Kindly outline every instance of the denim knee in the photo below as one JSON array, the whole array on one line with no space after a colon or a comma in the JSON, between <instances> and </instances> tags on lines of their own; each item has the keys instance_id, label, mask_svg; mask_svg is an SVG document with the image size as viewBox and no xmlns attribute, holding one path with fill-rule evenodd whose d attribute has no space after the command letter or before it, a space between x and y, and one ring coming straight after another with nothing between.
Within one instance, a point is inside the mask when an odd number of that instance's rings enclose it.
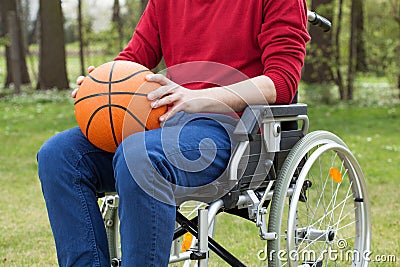
<instances>
[{"instance_id":1,"label":"denim knee","mask_svg":"<svg viewBox=\"0 0 400 267\"><path fill-rule=\"evenodd\" d=\"M174 175L171 173L172 169L168 165L162 152L156 143L145 143L145 133L137 133L126 138L117 149L113 160L114 172L118 194L122 197L126 194L131 196L137 194L137 190L144 191L148 195L168 204L173 204L172 190L170 182Z\"/></svg>"},{"instance_id":2,"label":"denim knee","mask_svg":"<svg viewBox=\"0 0 400 267\"><path fill-rule=\"evenodd\" d=\"M42 183L59 183L53 179L62 180L64 176L68 183L78 181L74 179L89 179L91 184L95 185L97 190L102 191L111 191L115 190L113 177L112 162L113 154L101 150L90 143L82 133L78 127L76 127L57 134L44 143L37 155L39 177ZM75 181L70 181L72 177Z\"/></svg>"},{"instance_id":3,"label":"denim knee","mask_svg":"<svg viewBox=\"0 0 400 267\"><path fill-rule=\"evenodd\" d=\"M39 177L42 183L53 182L54 174L57 174L60 170L60 166L64 165L68 163L65 157L65 150L71 148L63 145L66 141L62 142L63 136L62 132L52 137L43 144L39 150L37 154L38 169Z\"/></svg>"}]
</instances>

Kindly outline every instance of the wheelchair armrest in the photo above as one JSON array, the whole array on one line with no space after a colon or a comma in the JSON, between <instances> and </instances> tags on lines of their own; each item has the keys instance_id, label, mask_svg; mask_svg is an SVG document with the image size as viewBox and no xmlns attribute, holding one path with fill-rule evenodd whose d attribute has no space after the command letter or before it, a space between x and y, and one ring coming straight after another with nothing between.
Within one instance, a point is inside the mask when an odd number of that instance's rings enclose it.
<instances>
[{"instance_id":1,"label":"wheelchair armrest","mask_svg":"<svg viewBox=\"0 0 400 267\"><path fill-rule=\"evenodd\" d=\"M233 133L235 140L240 141L250 140L254 140L254 136L259 132L260 126L262 121L269 118L275 118L290 117L307 114L307 104L291 104L289 105L253 105L246 107Z\"/></svg>"}]
</instances>

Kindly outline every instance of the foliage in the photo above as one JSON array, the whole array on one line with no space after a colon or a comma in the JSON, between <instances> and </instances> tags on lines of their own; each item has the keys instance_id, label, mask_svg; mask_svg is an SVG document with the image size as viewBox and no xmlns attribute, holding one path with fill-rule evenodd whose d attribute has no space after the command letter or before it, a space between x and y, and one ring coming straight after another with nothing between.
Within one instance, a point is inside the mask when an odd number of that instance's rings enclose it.
<instances>
[{"instance_id":1,"label":"foliage","mask_svg":"<svg viewBox=\"0 0 400 267\"><path fill-rule=\"evenodd\" d=\"M0 82L1 82L5 81L6 71L6 60L5 56L0 56ZM0 45L0 55L5 53L5 47ZM2 88L3 87L1 83L0 88Z\"/></svg>"},{"instance_id":2,"label":"foliage","mask_svg":"<svg viewBox=\"0 0 400 267\"><path fill-rule=\"evenodd\" d=\"M101 32L96 33L92 32L89 34L88 39L90 44L101 44L103 53L107 56L111 56L115 57L120 52L119 45L118 35L118 31L115 24L110 21L108 29ZM127 1L125 7L121 13L121 20L124 22L122 30L123 36L123 47L131 39L134 29L139 20L140 16L140 3L137 1Z\"/></svg>"},{"instance_id":3,"label":"foliage","mask_svg":"<svg viewBox=\"0 0 400 267\"><path fill-rule=\"evenodd\" d=\"M8 37L0 37L0 46L10 46L10 41Z\"/></svg>"},{"instance_id":4,"label":"foliage","mask_svg":"<svg viewBox=\"0 0 400 267\"><path fill-rule=\"evenodd\" d=\"M106 56L115 57L120 52L119 45L118 36L118 32L113 28L115 27L111 27L109 30L106 30L98 33L92 34L89 37L90 43L93 44L100 44L102 53Z\"/></svg>"},{"instance_id":5,"label":"foliage","mask_svg":"<svg viewBox=\"0 0 400 267\"><path fill-rule=\"evenodd\" d=\"M367 16L366 20L368 23L366 29L368 38L368 42L366 42L368 54L368 65L371 72L379 76L386 76L390 78L393 83L394 81L394 77L400 72L399 55L397 51L398 47L400 47L400 24L397 24L393 17L391 15L391 7L387 1L369 1L366 1Z\"/></svg>"},{"instance_id":6,"label":"foliage","mask_svg":"<svg viewBox=\"0 0 400 267\"><path fill-rule=\"evenodd\" d=\"M380 0L378 1L372 0L363 1L364 7L364 38L366 53L365 59L367 66L367 70L356 75L363 77L366 76L386 77L392 88L397 86L397 77L400 72L399 54L400 48L400 24L392 17L393 8L388 1ZM342 25L339 39L340 51L339 65L333 58L322 58L318 57L321 49L310 44L309 49L315 50L316 58L306 58L312 62L323 63L328 65L333 69L339 69L343 75L343 80L347 80L347 73L349 62L349 48L351 15L351 1L347 0L343 0L343 16L341 21L338 21L338 14L339 0L334 0L331 5L320 6L317 11L322 15L329 13L329 9L333 7L334 14L332 27L333 35L335 35L339 24ZM392 2L400 6L400 1L397 0ZM334 46L334 41L332 41L332 49Z\"/></svg>"},{"instance_id":7,"label":"foliage","mask_svg":"<svg viewBox=\"0 0 400 267\"><path fill-rule=\"evenodd\" d=\"M362 76L360 74L355 83L355 93L354 98L349 104L360 106L375 107L396 106L400 105L400 100L398 97L399 91L389 79L385 77L377 78L378 77ZM335 105L340 103L340 100L337 87L334 83L316 84L311 84L301 83L299 87L299 101L302 102L315 105L324 104Z\"/></svg>"}]
</instances>

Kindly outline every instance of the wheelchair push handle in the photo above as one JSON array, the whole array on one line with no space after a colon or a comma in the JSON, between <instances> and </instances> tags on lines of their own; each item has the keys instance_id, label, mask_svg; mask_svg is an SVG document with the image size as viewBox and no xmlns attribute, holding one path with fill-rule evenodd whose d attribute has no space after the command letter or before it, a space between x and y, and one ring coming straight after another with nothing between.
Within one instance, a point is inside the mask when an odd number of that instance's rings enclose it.
<instances>
[{"instance_id":1,"label":"wheelchair push handle","mask_svg":"<svg viewBox=\"0 0 400 267\"><path fill-rule=\"evenodd\" d=\"M332 25L330 21L326 18L322 16L317 14L316 12L307 10L309 11L307 11L308 20L310 23L319 27L325 32L328 32L331 28Z\"/></svg>"}]
</instances>

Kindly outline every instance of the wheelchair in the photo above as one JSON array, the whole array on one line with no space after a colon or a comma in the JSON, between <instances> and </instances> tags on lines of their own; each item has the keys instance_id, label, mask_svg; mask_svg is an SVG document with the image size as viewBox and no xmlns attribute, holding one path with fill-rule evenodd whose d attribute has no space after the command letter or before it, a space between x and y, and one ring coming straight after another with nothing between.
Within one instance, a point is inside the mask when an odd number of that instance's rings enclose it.
<instances>
[{"instance_id":1,"label":"wheelchair","mask_svg":"<svg viewBox=\"0 0 400 267\"><path fill-rule=\"evenodd\" d=\"M286 266L310 267L329 266L367 266L371 242L371 222L370 205L365 180L359 163L344 142L332 133L324 131L315 131L308 134L309 122L306 104L265 106L259 105L246 107L234 131L233 136L237 143L223 178L204 191L196 192L179 201L176 216L176 227L170 255L170 263L183 262L183 266L190 266L193 262L200 267L208 266L211 250L228 265L240 267L247 266L212 238L214 230L218 225L216 218L220 213L232 214L250 220L259 230L259 237L266 242L265 249L260 250L257 256L262 265L271 267ZM110 194L100 199L100 206L106 229L112 266L122 266L119 235L118 206L118 195ZM308 18L325 27L328 21L309 11ZM211 202L206 201L214 195L222 196Z\"/></svg>"}]
</instances>

